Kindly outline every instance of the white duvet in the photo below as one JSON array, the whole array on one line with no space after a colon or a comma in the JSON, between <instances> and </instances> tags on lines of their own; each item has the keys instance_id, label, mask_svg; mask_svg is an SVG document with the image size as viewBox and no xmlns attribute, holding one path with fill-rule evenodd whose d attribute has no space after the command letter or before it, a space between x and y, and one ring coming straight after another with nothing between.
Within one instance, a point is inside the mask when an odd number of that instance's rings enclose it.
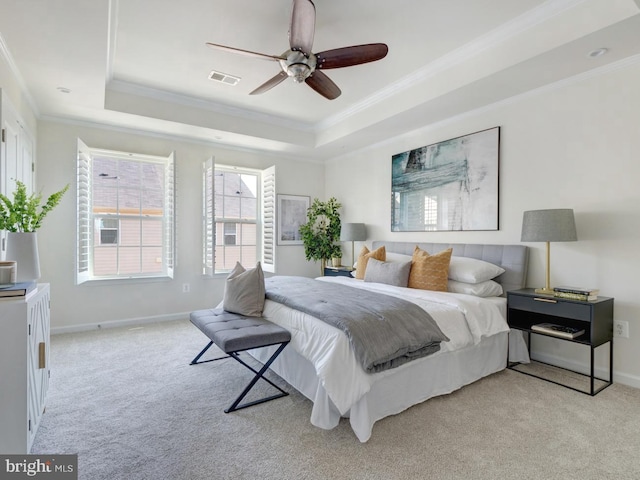
<instances>
[{"instance_id":1,"label":"white duvet","mask_svg":"<svg viewBox=\"0 0 640 480\"><path fill-rule=\"evenodd\" d=\"M292 338L288 348L292 347L312 364L324 390L341 415L345 415L371 388L378 379L408 366L411 362L397 368L373 374L366 374L353 355L347 336L341 331L313 317L267 299L263 313L265 318L291 331ZM375 283L369 283L343 277L322 277L317 280L344 284L349 286L400 297L415 303L429 312L450 341L441 343L441 350L429 358L451 351L460 350L480 342L482 338L509 331L505 317L505 298L483 298L466 295L404 288ZM347 310L350 305L343 305Z\"/></svg>"}]
</instances>

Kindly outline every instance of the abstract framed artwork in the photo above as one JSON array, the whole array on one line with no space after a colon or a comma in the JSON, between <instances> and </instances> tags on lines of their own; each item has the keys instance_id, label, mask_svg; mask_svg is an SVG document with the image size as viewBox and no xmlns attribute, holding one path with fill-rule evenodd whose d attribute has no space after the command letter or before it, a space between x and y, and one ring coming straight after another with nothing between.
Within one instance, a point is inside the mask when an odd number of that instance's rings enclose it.
<instances>
[{"instance_id":1,"label":"abstract framed artwork","mask_svg":"<svg viewBox=\"0 0 640 480\"><path fill-rule=\"evenodd\" d=\"M392 156L392 184L391 231L459 231L498 230L499 226L499 160L500 126L407 151Z\"/></svg>"},{"instance_id":2,"label":"abstract framed artwork","mask_svg":"<svg viewBox=\"0 0 640 480\"><path fill-rule=\"evenodd\" d=\"M299 231L300 226L307 222L307 211L310 205L310 197L305 196L277 194L277 245L303 245L302 237Z\"/></svg>"}]
</instances>

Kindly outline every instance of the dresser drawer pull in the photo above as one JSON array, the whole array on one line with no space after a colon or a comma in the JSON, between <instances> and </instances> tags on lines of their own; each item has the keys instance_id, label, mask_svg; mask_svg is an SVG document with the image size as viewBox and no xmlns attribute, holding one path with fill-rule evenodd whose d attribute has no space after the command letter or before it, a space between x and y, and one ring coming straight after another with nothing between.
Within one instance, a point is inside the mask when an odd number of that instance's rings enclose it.
<instances>
[{"instance_id":1,"label":"dresser drawer pull","mask_svg":"<svg viewBox=\"0 0 640 480\"><path fill-rule=\"evenodd\" d=\"M549 303L557 303L557 300L545 298L534 297L534 300L537 301Z\"/></svg>"},{"instance_id":2,"label":"dresser drawer pull","mask_svg":"<svg viewBox=\"0 0 640 480\"><path fill-rule=\"evenodd\" d=\"M45 342L40 342L39 345L39 365L39 369L43 369L46 368L46 346Z\"/></svg>"}]
</instances>

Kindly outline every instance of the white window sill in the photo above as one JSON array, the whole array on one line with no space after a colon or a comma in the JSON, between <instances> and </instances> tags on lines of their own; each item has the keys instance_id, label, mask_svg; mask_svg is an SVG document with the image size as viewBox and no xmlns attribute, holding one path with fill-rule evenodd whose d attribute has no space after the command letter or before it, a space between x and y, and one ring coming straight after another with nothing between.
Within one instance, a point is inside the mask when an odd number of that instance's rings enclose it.
<instances>
[{"instance_id":1,"label":"white window sill","mask_svg":"<svg viewBox=\"0 0 640 480\"><path fill-rule=\"evenodd\" d=\"M76 285L99 286L103 286L127 284L139 284L158 283L172 281L173 278L165 275L163 276L135 277L123 277L101 278L90 279Z\"/></svg>"}]
</instances>

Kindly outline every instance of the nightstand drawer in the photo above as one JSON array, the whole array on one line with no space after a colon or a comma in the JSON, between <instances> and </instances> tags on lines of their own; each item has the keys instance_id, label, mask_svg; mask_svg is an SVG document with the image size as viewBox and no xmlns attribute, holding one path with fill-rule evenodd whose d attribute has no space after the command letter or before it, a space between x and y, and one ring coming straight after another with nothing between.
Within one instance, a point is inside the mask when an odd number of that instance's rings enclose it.
<instances>
[{"instance_id":1,"label":"nightstand drawer","mask_svg":"<svg viewBox=\"0 0 640 480\"><path fill-rule=\"evenodd\" d=\"M585 303L569 302L543 296L537 297L533 296L531 297L527 296L511 295L509 298L509 308L554 316L586 321L591 321L592 305Z\"/></svg>"}]
</instances>

